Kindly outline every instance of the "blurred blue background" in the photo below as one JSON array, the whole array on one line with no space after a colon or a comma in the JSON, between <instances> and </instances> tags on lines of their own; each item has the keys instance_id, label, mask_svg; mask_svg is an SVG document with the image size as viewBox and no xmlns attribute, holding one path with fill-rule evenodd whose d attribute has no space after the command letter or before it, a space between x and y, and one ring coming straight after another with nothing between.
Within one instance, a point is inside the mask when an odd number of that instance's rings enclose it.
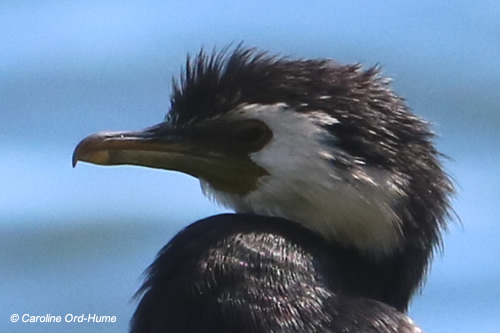
<instances>
[{"instance_id":1,"label":"blurred blue background","mask_svg":"<svg viewBox=\"0 0 500 333\"><path fill-rule=\"evenodd\" d=\"M459 194L453 204L461 220L450 223L443 254L438 254L423 292L415 297L409 314L428 332L498 332L500 321L500 224L497 217L500 213L500 6L497 1L314 1L216 1L6 1L0 2L0 289L0 332L125 332L136 303L131 297L141 282L141 275L160 248L180 229L196 219L222 211L203 197L195 179L176 173L133 167L102 168L84 163L72 170L70 161L73 148L85 135L102 130L138 129L160 122L168 110L171 77L178 74L187 52L243 41L248 45L295 57L331 57L343 62L361 62L369 66L381 64L385 74L394 78L394 89L406 98L416 113L435 122L439 148L453 159L444 163L458 185ZM92 314L117 316L115 324L30 324L9 322L11 313L38 315Z\"/></svg>"}]
</instances>

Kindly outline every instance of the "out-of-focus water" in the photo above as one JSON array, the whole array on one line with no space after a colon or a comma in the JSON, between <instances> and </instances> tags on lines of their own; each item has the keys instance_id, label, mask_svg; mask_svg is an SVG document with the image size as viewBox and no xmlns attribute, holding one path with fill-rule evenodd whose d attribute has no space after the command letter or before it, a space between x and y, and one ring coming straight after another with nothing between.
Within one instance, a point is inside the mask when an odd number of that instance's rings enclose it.
<instances>
[{"instance_id":1,"label":"out-of-focus water","mask_svg":"<svg viewBox=\"0 0 500 333\"><path fill-rule=\"evenodd\" d=\"M409 314L428 332L497 332L500 321L500 264L496 257L499 250L500 144L500 66L498 33L500 6L491 1L394 2L390 4L366 1L351 3L320 1L313 4L291 1L234 3L229 1L180 3L125 1L89 1L82 3L4 1L0 6L0 232L0 296L0 332L124 332L136 304L131 298L139 285L141 274L161 247L184 226L197 219L222 211L203 198L195 179L174 173L130 167L102 168L84 164L71 169L71 151L82 137L100 130L138 129L161 121L168 108L171 75L177 75L188 51L245 40L247 44L298 57L331 57L343 62L362 62L370 66L378 63L395 79L394 86L418 114L435 122L439 148L453 159L444 163L459 185L454 207L462 222L451 223L443 251L436 259L422 294L416 296ZM117 316L117 323L11 323L11 314L47 315L86 314Z\"/></svg>"}]
</instances>

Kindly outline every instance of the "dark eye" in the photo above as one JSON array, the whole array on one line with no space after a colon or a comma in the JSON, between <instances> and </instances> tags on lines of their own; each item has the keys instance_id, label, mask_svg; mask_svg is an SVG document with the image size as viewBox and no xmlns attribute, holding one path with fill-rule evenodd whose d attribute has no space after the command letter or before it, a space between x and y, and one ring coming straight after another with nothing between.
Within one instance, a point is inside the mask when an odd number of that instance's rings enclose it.
<instances>
[{"instance_id":1,"label":"dark eye","mask_svg":"<svg viewBox=\"0 0 500 333\"><path fill-rule=\"evenodd\" d=\"M248 152L252 152L257 151L261 149L269 142L272 137L272 133L266 125L260 121L256 120L248 120L236 126L236 139L239 145L243 146Z\"/></svg>"}]
</instances>

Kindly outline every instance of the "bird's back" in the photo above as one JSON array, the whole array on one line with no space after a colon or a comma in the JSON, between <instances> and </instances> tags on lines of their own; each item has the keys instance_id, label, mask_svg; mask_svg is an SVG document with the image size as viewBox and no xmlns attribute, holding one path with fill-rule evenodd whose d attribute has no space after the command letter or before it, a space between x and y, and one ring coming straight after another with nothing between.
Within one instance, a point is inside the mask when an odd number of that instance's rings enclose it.
<instances>
[{"instance_id":1,"label":"bird's back","mask_svg":"<svg viewBox=\"0 0 500 333\"><path fill-rule=\"evenodd\" d=\"M341 270L329 243L297 224L283 219L253 215L227 214L212 217L199 221L180 232L170 243L165 246L149 269L146 281L141 291L141 300L130 327L133 333L160 332L359 332L421 332L407 316L384 303L339 292L342 277L335 269Z\"/></svg>"}]
</instances>

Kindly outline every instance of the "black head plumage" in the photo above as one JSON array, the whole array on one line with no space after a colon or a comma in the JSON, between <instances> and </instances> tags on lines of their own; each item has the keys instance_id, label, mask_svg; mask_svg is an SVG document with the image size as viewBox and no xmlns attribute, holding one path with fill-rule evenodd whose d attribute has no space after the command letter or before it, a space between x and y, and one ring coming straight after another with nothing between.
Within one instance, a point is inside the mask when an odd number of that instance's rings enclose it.
<instances>
[{"instance_id":1,"label":"black head plumage","mask_svg":"<svg viewBox=\"0 0 500 333\"><path fill-rule=\"evenodd\" d=\"M323 103L329 105L333 102L342 105L342 96L353 91L353 86L357 84L363 85L368 80L362 76L374 76L378 70L373 69L361 76L360 65L343 66L331 60L320 59L316 60L296 60L272 55L252 49L238 47L231 52L227 49L221 52L209 54L202 50L195 58L188 57L184 71L179 82L174 81L174 87L171 101L172 106L169 118L180 125L193 121L209 118L229 111L242 104L266 104L285 103L299 111L305 111L315 107L326 96L339 96L337 100L330 100Z\"/></svg>"}]
</instances>

